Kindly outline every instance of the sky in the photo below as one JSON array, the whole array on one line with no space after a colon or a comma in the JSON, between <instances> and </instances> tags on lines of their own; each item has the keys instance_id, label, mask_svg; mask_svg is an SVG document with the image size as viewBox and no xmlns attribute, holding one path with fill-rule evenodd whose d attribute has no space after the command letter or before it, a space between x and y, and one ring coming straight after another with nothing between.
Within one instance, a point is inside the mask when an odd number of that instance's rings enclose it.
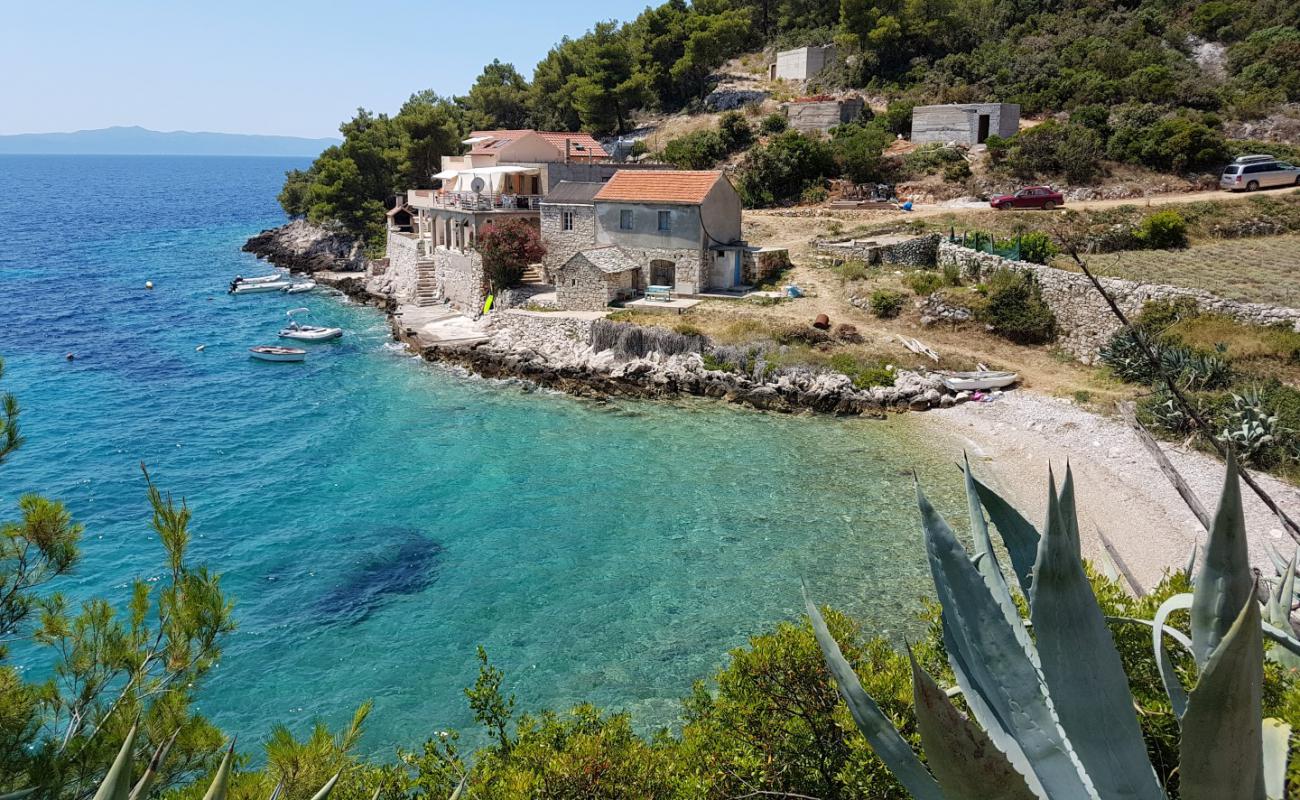
<instances>
[{"instance_id":1,"label":"sky","mask_svg":"<svg viewBox=\"0 0 1300 800\"><path fill-rule=\"evenodd\" d=\"M163 131L182 130L320 137L337 135L337 126L361 107L393 114L414 91L430 88L441 94L463 94L486 63L494 58L513 63L529 78L535 65L562 36L578 36L602 19L630 20L648 4L648 0L607 0L597 5L529 0L389 0L366 2L355 0L175 0L168 2L144 0L0 0L0 134L70 131L132 124Z\"/></svg>"}]
</instances>

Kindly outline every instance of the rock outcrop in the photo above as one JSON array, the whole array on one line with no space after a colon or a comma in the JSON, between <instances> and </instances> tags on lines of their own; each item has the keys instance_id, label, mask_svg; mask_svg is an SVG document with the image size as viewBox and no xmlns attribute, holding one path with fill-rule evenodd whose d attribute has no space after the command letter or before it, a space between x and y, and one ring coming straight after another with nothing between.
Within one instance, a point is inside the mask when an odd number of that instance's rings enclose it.
<instances>
[{"instance_id":1,"label":"rock outcrop","mask_svg":"<svg viewBox=\"0 0 1300 800\"><path fill-rule=\"evenodd\" d=\"M302 273L329 272L349 272L365 270L367 262L363 242L347 234L327 229L300 218L277 228L265 230L247 240L242 249L270 262L279 267Z\"/></svg>"}]
</instances>

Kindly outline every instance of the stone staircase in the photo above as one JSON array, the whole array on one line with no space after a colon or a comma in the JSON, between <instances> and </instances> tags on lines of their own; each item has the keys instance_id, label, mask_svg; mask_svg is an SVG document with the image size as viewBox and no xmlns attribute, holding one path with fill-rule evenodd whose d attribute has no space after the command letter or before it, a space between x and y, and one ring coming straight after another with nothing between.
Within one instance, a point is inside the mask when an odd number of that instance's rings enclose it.
<instances>
[{"instance_id":1,"label":"stone staircase","mask_svg":"<svg viewBox=\"0 0 1300 800\"><path fill-rule=\"evenodd\" d=\"M417 262L417 284L414 305L421 307L429 307L442 304L442 300L437 297L437 287L433 260Z\"/></svg>"},{"instance_id":2,"label":"stone staircase","mask_svg":"<svg viewBox=\"0 0 1300 800\"><path fill-rule=\"evenodd\" d=\"M541 265L534 264L527 267L524 271L520 286L541 285L546 285L543 276Z\"/></svg>"}]
</instances>

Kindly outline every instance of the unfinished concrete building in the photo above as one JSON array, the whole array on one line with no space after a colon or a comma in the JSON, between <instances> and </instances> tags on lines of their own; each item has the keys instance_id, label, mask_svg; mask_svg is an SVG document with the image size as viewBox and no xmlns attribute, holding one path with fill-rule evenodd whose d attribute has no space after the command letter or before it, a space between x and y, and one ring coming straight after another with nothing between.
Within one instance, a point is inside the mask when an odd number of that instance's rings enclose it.
<instances>
[{"instance_id":1,"label":"unfinished concrete building","mask_svg":"<svg viewBox=\"0 0 1300 800\"><path fill-rule=\"evenodd\" d=\"M788 120L790 127L805 133L816 131L826 132L839 125L856 121L862 113L865 103L861 97L850 97L839 99L827 97L802 98L780 105Z\"/></svg>"},{"instance_id":2,"label":"unfinished concrete building","mask_svg":"<svg viewBox=\"0 0 1300 800\"><path fill-rule=\"evenodd\" d=\"M815 76L834 60L834 45L809 46L778 52L774 63L769 66L769 78L773 80L780 79L795 81L805 81Z\"/></svg>"},{"instance_id":3,"label":"unfinished concrete building","mask_svg":"<svg viewBox=\"0 0 1300 800\"><path fill-rule=\"evenodd\" d=\"M916 106L913 110L911 142L920 143L953 143L971 145L982 144L991 134L1006 138L1015 135L1019 129L1020 108L1017 104L997 103Z\"/></svg>"}]
</instances>

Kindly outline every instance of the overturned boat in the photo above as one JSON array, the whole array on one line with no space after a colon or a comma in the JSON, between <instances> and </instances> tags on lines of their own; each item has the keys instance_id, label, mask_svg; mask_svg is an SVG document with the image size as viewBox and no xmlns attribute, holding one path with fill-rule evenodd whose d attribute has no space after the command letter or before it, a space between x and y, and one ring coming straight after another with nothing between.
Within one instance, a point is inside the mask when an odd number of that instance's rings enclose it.
<instances>
[{"instance_id":1,"label":"overturned boat","mask_svg":"<svg viewBox=\"0 0 1300 800\"><path fill-rule=\"evenodd\" d=\"M967 372L951 371L935 371L947 388L954 391L972 391L1002 388L1009 386L1017 382L1019 378L1018 373L1007 371L985 370Z\"/></svg>"}]
</instances>

